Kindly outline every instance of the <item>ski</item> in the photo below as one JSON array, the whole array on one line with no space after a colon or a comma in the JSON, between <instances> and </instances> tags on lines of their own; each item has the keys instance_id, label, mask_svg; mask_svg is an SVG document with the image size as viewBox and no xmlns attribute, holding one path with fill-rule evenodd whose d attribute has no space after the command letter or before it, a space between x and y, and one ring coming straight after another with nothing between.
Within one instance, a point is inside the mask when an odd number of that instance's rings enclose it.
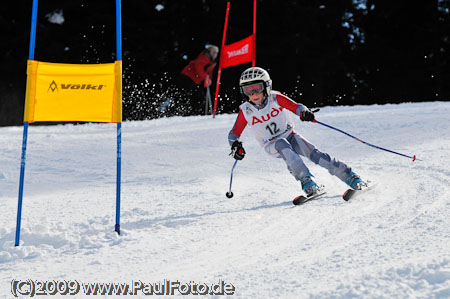
<instances>
[{"instance_id":1,"label":"ski","mask_svg":"<svg viewBox=\"0 0 450 299\"><path fill-rule=\"evenodd\" d=\"M303 196L305 195L300 195L293 199L293 204L296 205L301 205L307 202L318 198L327 193L325 192L327 191L318 191L320 192L309 197Z\"/></svg>"},{"instance_id":2,"label":"ski","mask_svg":"<svg viewBox=\"0 0 450 299\"><path fill-rule=\"evenodd\" d=\"M372 189L377 185L370 182L369 181L367 186L363 186L362 189L347 189L343 195L343 199L346 201L348 201L355 198L363 193Z\"/></svg>"},{"instance_id":3,"label":"ski","mask_svg":"<svg viewBox=\"0 0 450 299\"><path fill-rule=\"evenodd\" d=\"M351 189L351 188L346 190L342 197L346 201L348 201L355 198L363 193L372 189L377 186L376 185L376 184L369 181L368 180L367 185L368 186L363 186L362 189ZM296 205L301 205L313 200L317 199L326 194L326 191L321 188L318 193L313 195L309 197L302 195L297 196L293 200L293 204Z\"/></svg>"}]
</instances>

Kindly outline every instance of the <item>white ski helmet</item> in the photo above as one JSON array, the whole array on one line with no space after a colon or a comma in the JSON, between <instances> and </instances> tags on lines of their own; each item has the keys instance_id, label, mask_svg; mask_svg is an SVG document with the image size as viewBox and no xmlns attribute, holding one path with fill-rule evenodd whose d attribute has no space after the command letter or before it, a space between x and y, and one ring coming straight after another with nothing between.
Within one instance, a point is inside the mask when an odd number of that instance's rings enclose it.
<instances>
[{"instance_id":1,"label":"white ski helmet","mask_svg":"<svg viewBox=\"0 0 450 299\"><path fill-rule=\"evenodd\" d=\"M269 73L265 70L259 67L252 67L247 69L241 74L241 75L239 83L241 93L245 98L249 98L243 92L242 87L248 85L254 84L255 83L262 82L264 86L266 96L269 96L271 89L272 84L272 80L270 78Z\"/></svg>"}]
</instances>

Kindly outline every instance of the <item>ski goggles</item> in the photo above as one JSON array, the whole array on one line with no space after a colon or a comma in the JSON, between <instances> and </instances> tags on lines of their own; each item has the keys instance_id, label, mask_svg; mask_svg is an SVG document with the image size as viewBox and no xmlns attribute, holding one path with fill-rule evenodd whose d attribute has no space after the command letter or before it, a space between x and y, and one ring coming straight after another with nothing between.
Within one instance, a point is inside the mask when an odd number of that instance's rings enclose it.
<instances>
[{"instance_id":1,"label":"ski goggles","mask_svg":"<svg viewBox=\"0 0 450 299\"><path fill-rule=\"evenodd\" d=\"M241 88L243 93L247 96L258 94L264 91L264 86L262 82L261 82L253 84L242 86Z\"/></svg>"}]
</instances>

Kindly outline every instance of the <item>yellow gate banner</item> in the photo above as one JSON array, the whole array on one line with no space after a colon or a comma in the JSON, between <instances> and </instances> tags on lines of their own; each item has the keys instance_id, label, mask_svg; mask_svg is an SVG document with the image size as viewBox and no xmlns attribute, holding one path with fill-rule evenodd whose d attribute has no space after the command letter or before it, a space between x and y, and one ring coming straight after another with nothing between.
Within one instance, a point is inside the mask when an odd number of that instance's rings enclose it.
<instances>
[{"instance_id":1,"label":"yellow gate banner","mask_svg":"<svg viewBox=\"0 0 450 299\"><path fill-rule=\"evenodd\" d=\"M26 96L24 118L24 122L49 121L75 121L98 122L110 122L117 123L122 122L122 61L104 64L69 64L51 63L28 60Z\"/></svg>"}]
</instances>

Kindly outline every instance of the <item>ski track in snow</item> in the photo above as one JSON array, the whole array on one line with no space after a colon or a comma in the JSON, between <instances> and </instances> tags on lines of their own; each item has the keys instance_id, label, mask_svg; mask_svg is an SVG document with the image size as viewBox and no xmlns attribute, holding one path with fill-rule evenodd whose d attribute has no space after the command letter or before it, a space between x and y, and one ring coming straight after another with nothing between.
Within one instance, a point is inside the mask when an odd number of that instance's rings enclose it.
<instances>
[{"instance_id":1,"label":"ski track in snow","mask_svg":"<svg viewBox=\"0 0 450 299\"><path fill-rule=\"evenodd\" d=\"M291 199L300 194L301 186L291 176L282 160L269 157L246 131L242 137L247 154L244 160L238 162L234 172L232 199L226 198L233 159L229 156L228 133L237 115L220 115L216 117L175 117L148 121L124 122L122 129L122 177L121 236L115 233L116 130L113 124L30 126L29 130L22 218L21 245L14 248L22 127L0 127L0 200L2 204L0 215L0 298L11 298L11 279L74 280L86 282L127 282L136 281L159 282L165 279L212 284L222 280L233 284L236 289L235 297L252 298L356 298L450 298L450 121L450 103L442 102L346 107L325 107L316 115L318 120L348 132L367 142L409 155L416 155L419 160L413 163L408 159L369 147L335 131L313 123L302 123L292 115L297 131L323 151L346 162L363 177L379 183L375 189L348 203L340 199L347 186L322 168L306 161L318 182L327 186L327 196L301 206L292 206Z\"/></svg>"}]
</instances>

